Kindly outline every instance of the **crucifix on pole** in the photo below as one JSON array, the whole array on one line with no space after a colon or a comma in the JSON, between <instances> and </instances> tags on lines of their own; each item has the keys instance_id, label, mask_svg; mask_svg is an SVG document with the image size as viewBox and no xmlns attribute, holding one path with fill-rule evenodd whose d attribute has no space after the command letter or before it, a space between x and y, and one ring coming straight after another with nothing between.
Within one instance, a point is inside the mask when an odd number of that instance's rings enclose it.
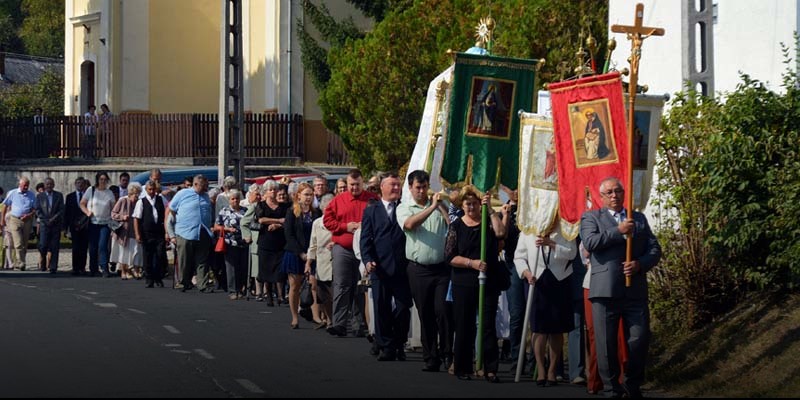
<instances>
[{"instance_id":1,"label":"crucifix on pole","mask_svg":"<svg viewBox=\"0 0 800 400\"><path fill-rule=\"evenodd\" d=\"M633 139L634 123L634 105L637 92L638 80L639 64L641 56L641 49L643 40L651 36L663 36L665 32L663 28L647 27L643 26L643 15L644 5L641 3L637 3L635 11L635 22L633 26L617 25L612 25L611 31L615 33L625 33L627 37L632 43L631 55L628 60L630 65L628 108L628 123L627 127L628 139L628 166L625 184L626 190L626 197L627 219L632 222L633 216L633 165L634 143ZM632 235L628 235L627 241L626 262L631 262L632 258ZM631 287L631 280L630 276L626 276L626 286Z\"/></svg>"}]
</instances>

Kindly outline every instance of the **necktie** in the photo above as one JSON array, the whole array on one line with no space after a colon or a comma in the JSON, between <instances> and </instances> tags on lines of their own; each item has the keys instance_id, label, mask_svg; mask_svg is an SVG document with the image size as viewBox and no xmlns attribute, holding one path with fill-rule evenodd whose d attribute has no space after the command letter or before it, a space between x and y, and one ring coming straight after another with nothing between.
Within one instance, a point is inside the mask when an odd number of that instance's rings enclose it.
<instances>
[{"instance_id":1,"label":"necktie","mask_svg":"<svg viewBox=\"0 0 800 400\"><path fill-rule=\"evenodd\" d=\"M387 213L390 221L393 221L394 217L394 209L395 207L393 202L389 202L387 206Z\"/></svg>"}]
</instances>

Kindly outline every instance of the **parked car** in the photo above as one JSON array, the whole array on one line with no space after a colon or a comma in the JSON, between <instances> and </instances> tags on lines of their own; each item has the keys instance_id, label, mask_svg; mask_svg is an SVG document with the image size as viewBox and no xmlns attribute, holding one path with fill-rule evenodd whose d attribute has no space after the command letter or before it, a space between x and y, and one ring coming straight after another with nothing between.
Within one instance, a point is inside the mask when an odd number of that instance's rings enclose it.
<instances>
[{"instance_id":1,"label":"parked car","mask_svg":"<svg viewBox=\"0 0 800 400\"><path fill-rule=\"evenodd\" d=\"M173 186L182 184L186 177L193 177L196 175L201 174L205 176L210 182L214 182L218 181L218 171L217 167L190 167L192 168L172 169L168 169L162 170L162 177L161 182L162 186ZM151 173L147 171L132 177L131 182L136 182L143 185L146 183Z\"/></svg>"},{"instance_id":2,"label":"parked car","mask_svg":"<svg viewBox=\"0 0 800 400\"><path fill-rule=\"evenodd\" d=\"M304 173L302 174L284 174L268 175L251 178L246 178L246 183L251 184L256 183L260 185L269 180L280 181L286 177L290 178L293 181L299 183L304 183L313 184L313 180L317 177L321 176L326 179L329 193L335 190L336 183L338 179L346 177L346 174L314 174Z\"/></svg>"}]
</instances>

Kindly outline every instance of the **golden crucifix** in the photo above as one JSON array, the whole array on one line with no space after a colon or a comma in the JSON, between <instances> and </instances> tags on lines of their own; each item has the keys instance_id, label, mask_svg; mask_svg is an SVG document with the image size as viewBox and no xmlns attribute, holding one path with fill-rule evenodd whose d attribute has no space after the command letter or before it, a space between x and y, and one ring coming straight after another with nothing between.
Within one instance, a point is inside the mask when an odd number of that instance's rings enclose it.
<instances>
[{"instance_id":1,"label":"golden crucifix","mask_svg":"<svg viewBox=\"0 0 800 400\"><path fill-rule=\"evenodd\" d=\"M634 144L633 140L634 120L634 105L637 92L639 63L641 56L641 48L643 40L651 36L663 36L665 32L663 28L647 27L643 26L643 15L644 5L641 3L637 3L635 11L635 24L632 26L616 25L612 25L611 31L615 33L625 33L632 44L631 56L628 60L630 64L629 88L628 127L627 125L629 155L626 182L627 196L626 194L627 216L628 221L632 221L633 217L633 164ZM626 262L631 262L632 258L632 235L628 235L627 242ZM631 280L630 276L626 276L626 286L631 287Z\"/></svg>"}]
</instances>

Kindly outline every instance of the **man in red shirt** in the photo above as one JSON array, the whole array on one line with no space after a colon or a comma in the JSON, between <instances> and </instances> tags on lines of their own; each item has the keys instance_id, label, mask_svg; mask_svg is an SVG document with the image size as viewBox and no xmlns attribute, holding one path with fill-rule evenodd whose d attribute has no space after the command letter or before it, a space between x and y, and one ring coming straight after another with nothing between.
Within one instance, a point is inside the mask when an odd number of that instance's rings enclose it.
<instances>
[{"instance_id":1,"label":"man in red shirt","mask_svg":"<svg viewBox=\"0 0 800 400\"><path fill-rule=\"evenodd\" d=\"M366 332L365 322L363 313L364 307L364 296L356 294L357 284L360 277L359 262L353 251L353 232L360 228L363 212L369 203L378 199L376 195L363 190L363 178L360 170L354 169L347 174L347 191L335 197L325 210L323 218L324 226L332 233L333 249L333 324L327 329L328 333L334 336L345 336L347 332L348 313L352 312L352 323L357 336Z\"/></svg>"}]
</instances>

